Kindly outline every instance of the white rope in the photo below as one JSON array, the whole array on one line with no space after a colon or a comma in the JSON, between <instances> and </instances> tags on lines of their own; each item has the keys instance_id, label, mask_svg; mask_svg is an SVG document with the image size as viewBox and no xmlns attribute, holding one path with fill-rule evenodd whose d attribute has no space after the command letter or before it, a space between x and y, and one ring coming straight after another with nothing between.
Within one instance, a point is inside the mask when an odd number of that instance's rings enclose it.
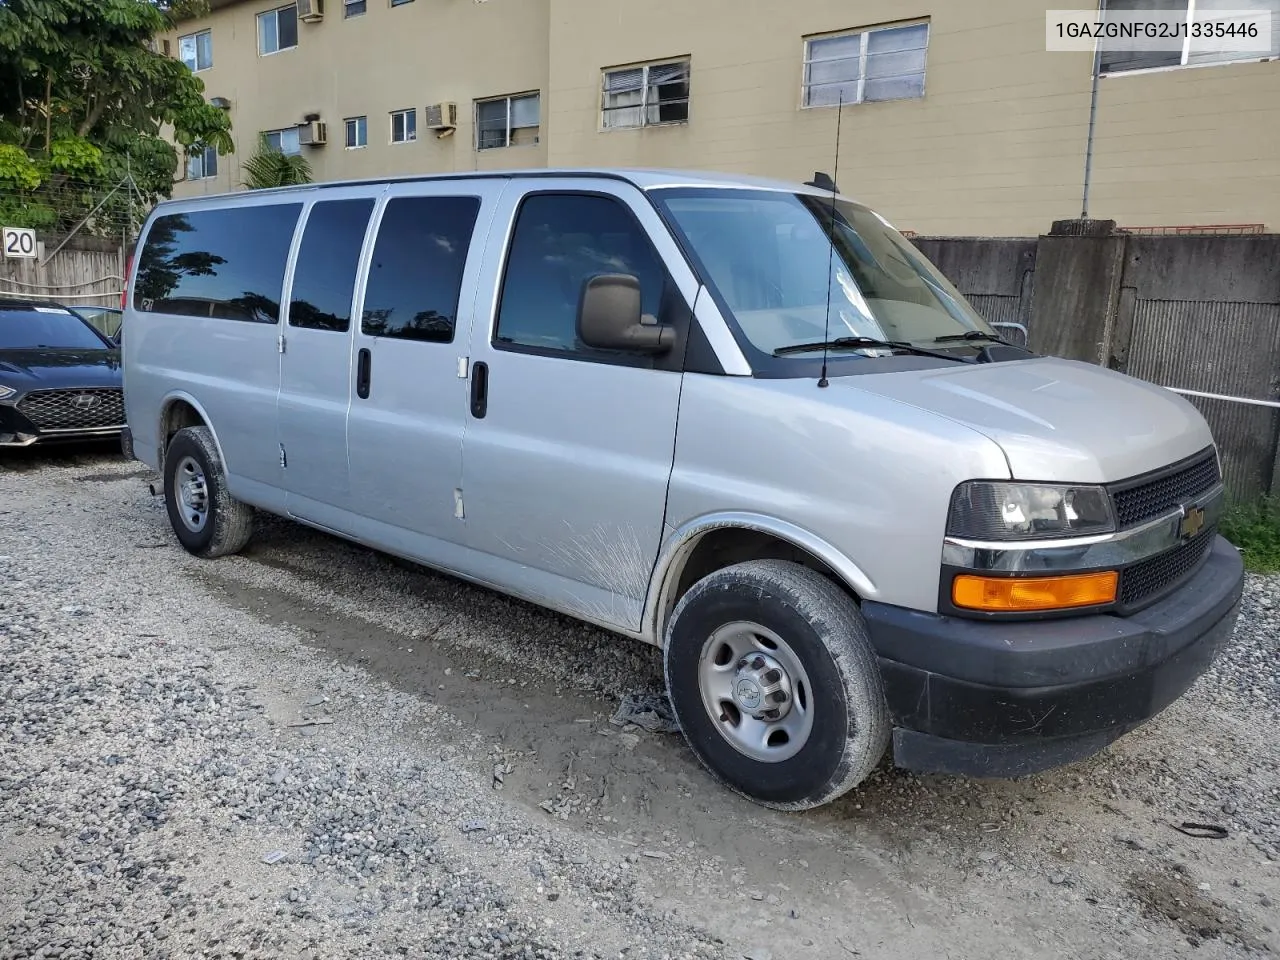
<instances>
[{"instance_id":1,"label":"white rope","mask_svg":"<svg viewBox=\"0 0 1280 960\"><path fill-rule=\"evenodd\" d=\"M117 281L124 282L125 277L110 275L92 280L71 284L57 285L29 283L10 278L0 277L1 282L27 288L40 288L52 290L61 289L72 289L110 281Z\"/></svg>"},{"instance_id":2,"label":"white rope","mask_svg":"<svg viewBox=\"0 0 1280 960\"><path fill-rule=\"evenodd\" d=\"M1280 409L1280 402L1237 397L1178 388L1166 387L1170 391L1181 394L1195 396L1204 398L1222 400L1272 408Z\"/></svg>"},{"instance_id":3,"label":"white rope","mask_svg":"<svg viewBox=\"0 0 1280 960\"><path fill-rule=\"evenodd\" d=\"M44 297L31 294L25 294L9 291L0 290L0 297L6 297L14 299L44 299L56 301L77 299L89 299L112 298L118 300L124 291L119 290L88 294L67 294L59 296L50 296Z\"/></svg>"}]
</instances>

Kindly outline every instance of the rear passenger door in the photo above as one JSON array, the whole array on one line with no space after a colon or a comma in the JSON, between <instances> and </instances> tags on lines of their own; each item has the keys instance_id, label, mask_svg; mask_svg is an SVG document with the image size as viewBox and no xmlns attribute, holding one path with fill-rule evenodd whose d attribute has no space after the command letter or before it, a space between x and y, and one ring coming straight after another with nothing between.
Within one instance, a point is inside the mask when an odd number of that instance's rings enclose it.
<instances>
[{"instance_id":1,"label":"rear passenger door","mask_svg":"<svg viewBox=\"0 0 1280 960\"><path fill-rule=\"evenodd\" d=\"M352 320L360 262L377 197L352 191L324 190L307 211L286 301L277 421L282 454L287 509L293 515L340 530L349 526L342 513L352 508L347 457L347 418L351 395Z\"/></svg>"},{"instance_id":2,"label":"rear passenger door","mask_svg":"<svg viewBox=\"0 0 1280 960\"><path fill-rule=\"evenodd\" d=\"M354 336L353 394L346 428L352 502L360 515L361 539L415 559L457 567L463 532L456 510L456 492L460 486L462 437L467 406L467 384L458 371L474 306L474 290L488 224L504 181L490 180L398 184L390 188L378 222L366 278L359 324Z\"/></svg>"}]
</instances>

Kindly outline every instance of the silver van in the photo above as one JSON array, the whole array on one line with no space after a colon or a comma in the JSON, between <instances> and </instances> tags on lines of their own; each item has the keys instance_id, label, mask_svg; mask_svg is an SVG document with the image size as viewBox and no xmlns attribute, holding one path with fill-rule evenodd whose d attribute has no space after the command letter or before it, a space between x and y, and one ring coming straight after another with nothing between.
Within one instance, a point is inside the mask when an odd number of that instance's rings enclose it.
<instances>
[{"instance_id":1,"label":"silver van","mask_svg":"<svg viewBox=\"0 0 1280 960\"><path fill-rule=\"evenodd\" d=\"M185 550L206 558L237 552L249 541L255 509L278 514L661 647L671 702L691 749L721 783L767 806L795 810L826 803L862 781L886 756L908 769L1005 778L1089 756L1168 706L1207 668L1233 629L1244 577L1239 553L1216 533L1225 493L1212 433L1194 407L1171 391L1091 365L1035 355L1004 340L883 217L831 189L702 173L642 170L541 170L322 184L162 202L146 220L129 273L123 356L129 454L162 473L171 526Z\"/></svg>"}]
</instances>

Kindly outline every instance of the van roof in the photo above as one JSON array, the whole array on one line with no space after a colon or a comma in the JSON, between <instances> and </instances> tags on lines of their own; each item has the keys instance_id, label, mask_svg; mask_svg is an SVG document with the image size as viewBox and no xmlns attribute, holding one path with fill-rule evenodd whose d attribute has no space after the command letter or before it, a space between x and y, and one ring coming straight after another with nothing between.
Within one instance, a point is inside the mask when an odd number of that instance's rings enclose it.
<instances>
[{"instance_id":1,"label":"van roof","mask_svg":"<svg viewBox=\"0 0 1280 960\"><path fill-rule=\"evenodd\" d=\"M786 180L706 171L658 168L537 168L408 175L328 181L250 191L235 191L164 200L157 204L157 208L175 204L197 203L225 198L242 198L247 195L262 196L346 187L401 183L482 179L557 178L603 178L627 182L642 190L666 187L746 187L830 197L830 191ZM852 199L841 194L841 199Z\"/></svg>"}]
</instances>

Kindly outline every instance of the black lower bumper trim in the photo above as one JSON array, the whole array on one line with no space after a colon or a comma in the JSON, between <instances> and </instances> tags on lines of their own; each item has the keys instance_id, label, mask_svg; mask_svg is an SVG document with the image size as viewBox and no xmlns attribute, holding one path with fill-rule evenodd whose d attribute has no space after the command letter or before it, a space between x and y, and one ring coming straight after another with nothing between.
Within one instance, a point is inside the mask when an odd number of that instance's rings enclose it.
<instances>
[{"instance_id":1,"label":"black lower bumper trim","mask_svg":"<svg viewBox=\"0 0 1280 960\"><path fill-rule=\"evenodd\" d=\"M863 606L878 654L894 725L895 761L901 766L924 771L1003 776L1032 772L1090 755L1165 709L1208 669L1235 627L1243 581L1243 565L1237 550L1219 538L1203 568L1174 595L1131 617L1093 616L1067 620L1014 623L977 623L870 604Z\"/></svg>"},{"instance_id":2,"label":"black lower bumper trim","mask_svg":"<svg viewBox=\"0 0 1280 960\"><path fill-rule=\"evenodd\" d=\"M1096 754L1133 728L1124 727L1076 737L1041 741L1034 744L986 744L944 739L901 728L894 728L892 744L895 765L916 772L983 778L1010 778L1029 775L1085 759Z\"/></svg>"}]
</instances>

